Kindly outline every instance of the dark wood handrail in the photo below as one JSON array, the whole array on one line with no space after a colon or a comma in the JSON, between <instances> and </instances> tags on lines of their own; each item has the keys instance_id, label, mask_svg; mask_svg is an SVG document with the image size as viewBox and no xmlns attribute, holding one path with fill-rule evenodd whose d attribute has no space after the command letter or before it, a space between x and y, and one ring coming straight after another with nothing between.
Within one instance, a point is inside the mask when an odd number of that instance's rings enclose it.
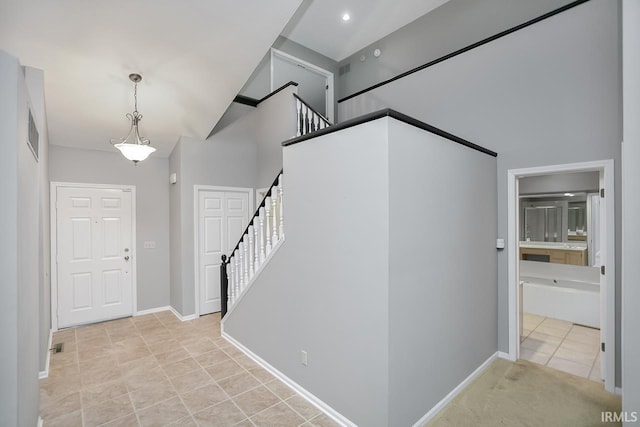
<instances>
[{"instance_id":1,"label":"dark wood handrail","mask_svg":"<svg viewBox=\"0 0 640 427\"><path fill-rule=\"evenodd\" d=\"M384 109L382 110L366 114L311 133L290 139L282 143L284 147L292 145L331 133L339 131L385 117L390 117L418 128L445 138L451 141L468 147L493 157L497 157L497 153L435 127L416 119L391 109Z\"/></svg>"},{"instance_id":2,"label":"dark wood handrail","mask_svg":"<svg viewBox=\"0 0 640 427\"><path fill-rule=\"evenodd\" d=\"M221 256L220 273L221 304L221 319L226 314L227 310L228 284L228 278L226 272L226 267L230 261L235 252L239 248L243 238L249 232L249 227L253 225L256 217L259 217L259 212L261 208L265 206L267 197L272 196L272 192L274 188L277 188L278 181L284 170L281 169L259 205L255 211L253 216L244 231L241 235L236 245L229 255L224 254Z\"/></svg>"},{"instance_id":3,"label":"dark wood handrail","mask_svg":"<svg viewBox=\"0 0 640 427\"><path fill-rule=\"evenodd\" d=\"M271 196L272 190L276 187L279 178L283 171L284 170L280 170L272 184L267 192L263 198L260 204L255 211L253 216L244 231L241 235L236 245L229 255L229 259L239 247L241 242L244 235L248 233L249 227L253 225L255 218L259 216L259 212L260 208L264 207L266 202L267 197Z\"/></svg>"},{"instance_id":4,"label":"dark wood handrail","mask_svg":"<svg viewBox=\"0 0 640 427\"><path fill-rule=\"evenodd\" d=\"M298 82L291 81L276 89L259 100L254 98L238 94L234 99L233 102L251 106L256 107L262 102L266 100L272 96L283 90L289 86L298 86Z\"/></svg>"},{"instance_id":5,"label":"dark wood handrail","mask_svg":"<svg viewBox=\"0 0 640 427\"><path fill-rule=\"evenodd\" d=\"M327 125L331 126L332 124L325 116L319 113L298 95L294 93L294 97L300 101L303 104L316 115L320 117L325 123Z\"/></svg>"}]
</instances>

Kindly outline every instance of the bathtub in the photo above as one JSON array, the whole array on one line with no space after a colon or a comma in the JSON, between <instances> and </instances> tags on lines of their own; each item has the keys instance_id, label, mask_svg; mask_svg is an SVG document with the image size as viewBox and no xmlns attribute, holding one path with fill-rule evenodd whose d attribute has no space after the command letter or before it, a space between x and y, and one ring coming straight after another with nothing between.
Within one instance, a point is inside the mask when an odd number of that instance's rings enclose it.
<instances>
[{"instance_id":1,"label":"bathtub","mask_svg":"<svg viewBox=\"0 0 640 427\"><path fill-rule=\"evenodd\" d=\"M523 300L523 311L534 314L568 321L578 324L596 328L600 328L600 284L570 280L556 280L533 277L521 276L520 281Z\"/></svg>"}]
</instances>

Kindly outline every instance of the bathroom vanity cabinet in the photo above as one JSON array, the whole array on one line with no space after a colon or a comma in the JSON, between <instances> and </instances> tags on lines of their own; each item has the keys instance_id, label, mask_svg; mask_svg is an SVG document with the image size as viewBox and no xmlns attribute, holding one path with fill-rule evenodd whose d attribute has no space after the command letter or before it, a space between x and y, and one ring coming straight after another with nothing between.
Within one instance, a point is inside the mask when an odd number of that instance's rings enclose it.
<instances>
[{"instance_id":1,"label":"bathroom vanity cabinet","mask_svg":"<svg viewBox=\"0 0 640 427\"><path fill-rule=\"evenodd\" d=\"M520 260L526 260L548 262L553 263L587 266L587 249L579 247L556 247L537 245L532 245L520 244Z\"/></svg>"}]
</instances>

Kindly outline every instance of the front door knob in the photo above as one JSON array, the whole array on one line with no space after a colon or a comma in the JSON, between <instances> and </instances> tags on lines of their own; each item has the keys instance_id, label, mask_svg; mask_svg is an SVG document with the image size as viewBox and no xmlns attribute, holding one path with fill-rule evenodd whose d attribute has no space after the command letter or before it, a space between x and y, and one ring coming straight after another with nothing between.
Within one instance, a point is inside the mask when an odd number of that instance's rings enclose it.
<instances>
[{"instance_id":1,"label":"front door knob","mask_svg":"<svg viewBox=\"0 0 640 427\"><path fill-rule=\"evenodd\" d=\"M129 260L129 256L128 255L123 258L127 261Z\"/></svg>"}]
</instances>

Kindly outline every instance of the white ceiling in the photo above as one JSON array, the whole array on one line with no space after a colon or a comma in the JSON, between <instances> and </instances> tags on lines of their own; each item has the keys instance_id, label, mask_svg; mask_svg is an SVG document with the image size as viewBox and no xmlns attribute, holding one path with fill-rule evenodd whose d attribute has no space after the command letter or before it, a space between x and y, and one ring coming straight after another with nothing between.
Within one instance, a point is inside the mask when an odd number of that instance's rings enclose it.
<instances>
[{"instance_id":1,"label":"white ceiling","mask_svg":"<svg viewBox=\"0 0 640 427\"><path fill-rule=\"evenodd\" d=\"M337 61L341 61L354 53L420 17L448 1L444 0L305 0L294 17L283 31L282 35L298 43ZM345 12L351 16L351 21L343 22L342 17Z\"/></svg>"},{"instance_id":2,"label":"white ceiling","mask_svg":"<svg viewBox=\"0 0 640 427\"><path fill-rule=\"evenodd\" d=\"M157 156L167 157L181 135L204 140L280 33L335 60L342 59L442 4L447 0L403 0L402 7L389 0L280 0L258 1L216 0L117 0L99 1L75 0L0 0L0 49L19 58L22 64L44 70L49 139L50 144L110 151L109 138L126 136L129 126L125 114L133 111L133 85L127 77L132 72L140 73L144 79L138 86L138 110L144 116L140 126L141 133L158 149ZM354 18L346 24L340 19L345 10Z\"/></svg>"}]
</instances>

